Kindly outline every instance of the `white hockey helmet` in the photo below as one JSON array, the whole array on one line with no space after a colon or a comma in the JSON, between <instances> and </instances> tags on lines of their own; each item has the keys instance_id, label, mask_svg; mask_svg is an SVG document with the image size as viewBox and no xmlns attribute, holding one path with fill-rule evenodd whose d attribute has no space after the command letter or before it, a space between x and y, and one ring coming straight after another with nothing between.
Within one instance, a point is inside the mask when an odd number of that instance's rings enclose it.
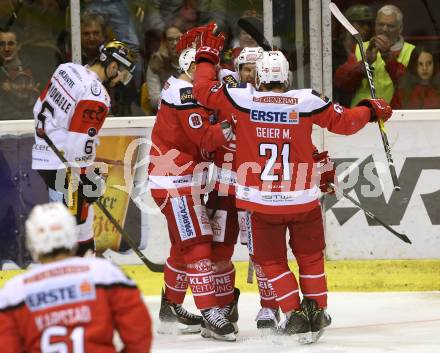
<instances>
[{"instance_id":1,"label":"white hockey helmet","mask_svg":"<svg viewBox=\"0 0 440 353\"><path fill-rule=\"evenodd\" d=\"M262 55L264 51L263 48L259 47L244 47L240 53L235 60L235 68L236 72L239 72L240 65L250 63L256 63L257 59L259 59Z\"/></svg>"},{"instance_id":2,"label":"white hockey helmet","mask_svg":"<svg viewBox=\"0 0 440 353\"><path fill-rule=\"evenodd\" d=\"M61 203L54 202L35 206L32 210L26 222L26 245L31 254L33 259L37 261L40 255L49 254L54 250L60 248L64 248L70 250L76 249L78 241L77 235L75 218L71 215L67 208Z\"/></svg>"},{"instance_id":3,"label":"white hockey helmet","mask_svg":"<svg viewBox=\"0 0 440 353\"><path fill-rule=\"evenodd\" d=\"M259 88L262 82L266 84L273 82L277 82L287 84L288 80L289 63L281 51L265 51L261 57L256 61L256 87Z\"/></svg>"},{"instance_id":4,"label":"white hockey helmet","mask_svg":"<svg viewBox=\"0 0 440 353\"><path fill-rule=\"evenodd\" d=\"M182 51L179 57L179 67L181 71L182 72L186 73L188 76L192 78L188 73L187 71L188 71L191 65L191 63L195 62L196 49L192 48L187 48Z\"/></svg>"}]
</instances>

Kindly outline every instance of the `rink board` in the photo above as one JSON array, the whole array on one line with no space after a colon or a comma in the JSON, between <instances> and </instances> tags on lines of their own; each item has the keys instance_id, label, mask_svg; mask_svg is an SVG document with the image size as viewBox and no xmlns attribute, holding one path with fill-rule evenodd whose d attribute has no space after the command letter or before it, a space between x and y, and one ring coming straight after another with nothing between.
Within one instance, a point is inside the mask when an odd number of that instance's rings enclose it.
<instances>
[{"instance_id":1,"label":"rink board","mask_svg":"<svg viewBox=\"0 0 440 353\"><path fill-rule=\"evenodd\" d=\"M329 291L440 291L440 260L361 260L357 261L327 261L326 269ZM159 295L163 284L163 274L150 272L144 265L123 265L123 270L138 284L144 295ZM236 286L243 292L257 292L257 287L255 279L253 284L247 283L248 262L236 261ZM21 270L6 270L0 272L0 288L5 281L24 271ZM290 267L297 276L298 270L295 262L290 262Z\"/></svg>"},{"instance_id":2,"label":"rink board","mask_svg":"<svg viewBox=\"0 0 440 353\"><path fill-rule=\"evenodd\" d=\"M370 124L354 136L339 136L316 128L313 132L314 143L321 149L329 150L337 165L341 188L390 225L408 236L413 241L412 245L404 243L380 226L371 222L364 213L344 199L327 196L323 200L327 243L326 256L327 260L359 260L406 259L419 260L440 259L440 141L437 136L440 126L440 120L436 111L398 111L386 125L393 156L402 189L399 193L393 189L377 124ZM152 262L163 263L167 255L169 244L165 219L156 206L145 186L148 143L140 147L137 161L142 161L134 173L124 180L127 185L134 182L125 227L137 245ZM103 136L138 136L147 142L155 117L136 117L132 118L108 118L104 125ZM0 136L17 136L17 147L21 136L30 135L33 127L33 121L0 122ZM119 265L140 265L140 261L122 240L118 249L108 251L106 255ZM17 268L15 258L8 258L7 254L14 256L24 248L13 244L4 247L0 261L7 262L2 268ZM233 261L247 261L248 257L246 247L238 245L235 250ZM23 229L20 225L15 232L17 243L23 244ZM25 197L30 188L24 181L20 189ZM25 219L26 214L16 214L17 225ZM23 156L30 154L27 148L18 154L20 160L25 160ZM15 146L10 146L5 153L14 153ZM33 198L27 198L25 203L28 207ZM378 175L379 179L372 180L371 175ZM11 176L16 172L11 169Z\"/></svg>"}]
</instances>

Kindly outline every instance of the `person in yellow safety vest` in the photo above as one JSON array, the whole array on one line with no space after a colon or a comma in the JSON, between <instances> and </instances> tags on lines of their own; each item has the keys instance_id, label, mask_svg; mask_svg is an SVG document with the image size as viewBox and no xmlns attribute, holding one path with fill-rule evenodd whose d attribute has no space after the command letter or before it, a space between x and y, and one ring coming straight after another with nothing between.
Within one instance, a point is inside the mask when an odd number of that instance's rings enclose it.
<instances>
[{"instance_id":1,"label":"person in yellow safety vest","mask_svg":"<svg viewBox=\"0 0 440 353\"><path fill-rule=\"evenodd\" d=\"M403 15L400 9L393 5L385 5L378 10L375 23L375 35L367 42L363 44L366 49L366 56L368 64L374 68L373 73L374 83L376 90L376 95L384 99L389 103L391 101L394 91L394 86L405 73L414 45L405 42L401 34L403 27ZM349 56L346 63L337 69L335 74L334 81L335 86L348 93L354 93L350 106L354 106L360 101L366 98L370 98L370 91L367 80L365 76L359 48L357 45L354 55Z\"/></svg>"}]
</instances>

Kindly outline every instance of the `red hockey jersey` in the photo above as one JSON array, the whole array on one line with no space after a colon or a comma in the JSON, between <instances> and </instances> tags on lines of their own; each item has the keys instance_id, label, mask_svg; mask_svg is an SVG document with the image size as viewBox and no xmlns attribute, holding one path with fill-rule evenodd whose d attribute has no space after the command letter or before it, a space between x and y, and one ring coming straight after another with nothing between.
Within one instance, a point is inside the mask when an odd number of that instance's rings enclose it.
<instances>
[{"instance_id":1,"label":"red hockey jersey","mask_svg":"<svg viewBox=\"0 0 440 353\"><path fill-rule=\"evenodd\" d=\"M366 107L358 107L351 109L346 109L336 104L332 104L327 98L310 89L292 90L284 93L264 92L256 91L251 84L239 84L225 85L219 89L216 79L214 67L207 62L197 64L194 92L195 97L206 107L228 112L236 117L237 123L236 129L237 147L236 155L237 163L237 207L264 213L280 214L309 211L318 205L319 186L313 176L315 170L312 156L314 149L311 137L313 123L334 133L348 135L357 132L370 121L370 110Z\"/></svg>"},{"instance_id":2,"label":"red hockey jersey","mask_svg":"<svg viewBox=\"0 0 440 353\"><path fill-rule=\"evenodd\" d=\"M153 197L164 198L169 194L173 196L190 195L192 190L198 189L205 183L207 168L210 163L202 163L210 158L209 153L226 142L224 135L219 124L211 125L209 121L210 112L199 104L194 98L192 92L192 84L181 79L177 79L172 76L167 80L161 93L161 102L151 137L152 145L150 149L149 180L149 186Z\"/></svg>"},{"instance_id":3,"label":"red hockey jersey","mask_svg":"<svg viewBox=\"0 0 440 353\"><path fill-rule=\"evenodd\" d=\"M34 353L62 352L77 353L117 353L113 343L113 332L117 330L125 346L124 353L150 352L152 333L151 319L135 283L126 277L120 269L103 259L71 257L67 259L38 266L25 273L10 280L0 292L0 345L2 353L15 353L19 352Z\"/></svg>"}]
</instances>

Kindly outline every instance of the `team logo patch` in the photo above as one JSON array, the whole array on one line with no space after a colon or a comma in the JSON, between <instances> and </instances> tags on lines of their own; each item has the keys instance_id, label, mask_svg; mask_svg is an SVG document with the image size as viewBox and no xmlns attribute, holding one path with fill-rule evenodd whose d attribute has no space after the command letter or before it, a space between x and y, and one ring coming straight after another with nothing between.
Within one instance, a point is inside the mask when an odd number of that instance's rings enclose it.
<instances>
[{"instance_id":1,"label":"team logo patch","mask_svg":"<svg viewBox=\"0 0 440 353\"><path fill-rule=\"evenodd\" d=\"M223 77L223 82L225 82L227 84L233 84L238 83L236 79L231 75L225 75L227 76Z\"/></svg>"},{"instance_id":2,"label":"team logo patch","mask_svg":"<svg viewBox=\"0 0 440 353\"><path fill-rule=\"evenodd\" d=\"M94 137L97 133L96 129L92 127L90 128L89 128L87 133L90 137Z\"/></svg>"},{"instance_id":3,"label":"team logo patch","mask_svg":"<svg viewBox=\"0 0 440 353\"><path fill-rule=\"evenodd\" d=\"M196 113L191 113L188 118L188 122L191 128L197 129L202 127L203 125L202 118L200 114Z\"/></svg>"},{"instance_id":4,"label":"team logo patch","mask_svg":"<svg viewBox=\"0 0 440 353\"><path fill-rule=\"evenodd\" d=\"M182 104L189 103L197 103L197 102L194 97L192 92L192 88L191 87L187 87L185 88L181 88L180 91L180 99Z\"/></svg>"},{"instance_id":5,"label":"team logo patch","mask_svg":"<svg viewBox=\"0 0 440 353\"><path fill-rule=\"evenodd\" d=\"M99 96L101 93L101 85L97 82L99 81L93 80L91 86L91 91L94 96Z\"/></svg>"},{"instance_id":6,"label":"team logo patch","mask_svg":"<svg viewBox=\"0 0 440 353\"><path fill-rule=\"evenodd\" d=\"M200 260L194 264L194 266L198 272L205 273L210 272L212 269L212 265L211 260L207 259L202 259L204 260Z\"/></svg>"}]
</instances>

